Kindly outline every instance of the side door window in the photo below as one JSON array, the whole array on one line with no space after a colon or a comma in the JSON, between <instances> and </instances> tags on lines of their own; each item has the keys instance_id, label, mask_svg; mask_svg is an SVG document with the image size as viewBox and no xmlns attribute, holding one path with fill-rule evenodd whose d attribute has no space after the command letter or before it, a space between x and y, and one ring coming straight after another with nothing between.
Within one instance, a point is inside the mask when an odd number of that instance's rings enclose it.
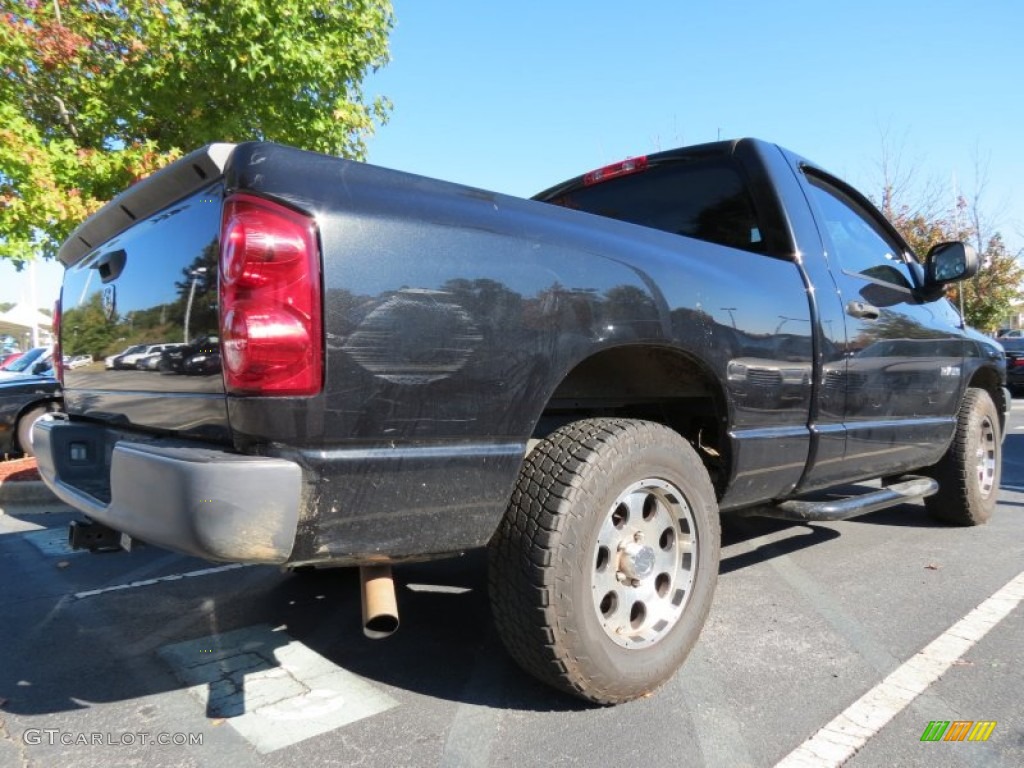
<instances>
[{"instance_id":1,"label":"side door window","mask_svg":"<svg viewBox=\"0 0 1024 768\"><path fill-rule=\"evenodd\" d=\"M818 208L839 267L847 274L910 291L915 284L904 250L884 229L881 223L855 199L840 188L815 175L809 175L811 196Z\"/></svg>"}]
</instances>

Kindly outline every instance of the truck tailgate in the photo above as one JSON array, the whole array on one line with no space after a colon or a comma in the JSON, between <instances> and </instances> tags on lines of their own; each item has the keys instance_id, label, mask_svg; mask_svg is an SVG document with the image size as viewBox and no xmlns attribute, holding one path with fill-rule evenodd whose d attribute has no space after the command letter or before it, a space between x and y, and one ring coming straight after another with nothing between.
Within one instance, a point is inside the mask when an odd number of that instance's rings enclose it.
<instances>
[{"instance_id":1,"label":"truck tailgate","mask_svg":"<svg viewBox=\"0 0 1024 768\"><path fill-rule=\"evenodd\" d=\"M64 371L65 397L67 412L122 427L174 431L178 436L223 441L229 440L225 390L220 368L217 295L218 243L223 192L218 167L206 156L206 167L186 164L179 163L128 192L96 217L129 216L131 226L92 247L82 234L68 242L78 247L64 250L60 256L67 266L62 293L61 337L65 354L105 349L109 359Z\"/></svg>"}]
</instances>

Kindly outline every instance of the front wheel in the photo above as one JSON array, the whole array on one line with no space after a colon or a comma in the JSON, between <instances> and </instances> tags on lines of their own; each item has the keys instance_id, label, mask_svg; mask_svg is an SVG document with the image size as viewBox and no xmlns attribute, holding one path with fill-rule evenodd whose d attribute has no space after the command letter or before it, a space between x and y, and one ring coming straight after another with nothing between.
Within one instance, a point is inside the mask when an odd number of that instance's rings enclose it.
<instances>
[{"instance_id":1,"label":"front wheel","mask_svg":"<svg viewBox=\"0 0 1024 768\"><path fill-rule=\"evenodd\" d=\"M969 388L960 409L954 440L946 454L929 472L939 483L939 493L925 499L927 512L935 519L952 524L967 526L984 524L989 520L996 506L1001 475L1002 437L998 412L988 391L977 388Z\"/></svg>"},{"instance_id":2,"label":"front wheel","mask_svg":"<svg viewBox=\"0 0 1024 768\"><path fill-rule=\"evenodd\" d=\"M695 643L707 616L717 578L721 534L715 495L706 471L694 450L679 434L659 424L634 420L601 418L573 422L541 441L526 459L506 514L490 546L489 583L495 623L509 652L524 669L548 684L595 703L613 704L644 696L672 677Z\"/></svg>"}]
</instances>

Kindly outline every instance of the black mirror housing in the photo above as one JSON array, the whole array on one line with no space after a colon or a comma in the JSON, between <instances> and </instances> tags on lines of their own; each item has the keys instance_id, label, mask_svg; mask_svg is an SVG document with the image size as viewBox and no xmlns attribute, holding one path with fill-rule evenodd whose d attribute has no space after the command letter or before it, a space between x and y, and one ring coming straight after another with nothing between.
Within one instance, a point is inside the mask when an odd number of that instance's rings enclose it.
<instances>
[{"instance_id":1,"label":"black mirror housing","mask_svg":"<svg viewBox=\"0 0 1024 768\"><path fill-rule=\"evenodd\" d=\"M925 265L926 282L929 287L938 287L953 282L961 281L975 275L979 268L979 261L976 250L972 246L959 242L943 242L932 247L926 256Z\"/></svg>"}]
</instances>

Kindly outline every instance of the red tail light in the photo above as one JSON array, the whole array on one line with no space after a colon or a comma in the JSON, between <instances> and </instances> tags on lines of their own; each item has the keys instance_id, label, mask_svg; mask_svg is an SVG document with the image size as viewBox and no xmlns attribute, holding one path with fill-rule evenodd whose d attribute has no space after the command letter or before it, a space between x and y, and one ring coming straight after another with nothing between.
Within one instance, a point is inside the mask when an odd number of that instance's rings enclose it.
<instances>
[{"instance_id":1,"label":"red tail light","mask_svg":"<svg viewBox=\"0 0 1024 768\"><path fill-rule=\"evenodd\" d=\"M322 389L323 355L322 351L320 262L315 220L278 204L246 194L237 194L225 201L220 244L220 318L223 368L227 390L235 394L284 395L313 395Z\"/></svg>"},{"instance_id":2,"label":"red tail light","mask_svg":"<svg viewBox=\"0 0 1024 768\"><path fill-rule=\"evenodd\" d=\"M590 172L585 175L583 180L584 186L591 186L612 179L644 171L648 166L648 159L645 155L618 162Z\"/></svg>"}]
</instances>

